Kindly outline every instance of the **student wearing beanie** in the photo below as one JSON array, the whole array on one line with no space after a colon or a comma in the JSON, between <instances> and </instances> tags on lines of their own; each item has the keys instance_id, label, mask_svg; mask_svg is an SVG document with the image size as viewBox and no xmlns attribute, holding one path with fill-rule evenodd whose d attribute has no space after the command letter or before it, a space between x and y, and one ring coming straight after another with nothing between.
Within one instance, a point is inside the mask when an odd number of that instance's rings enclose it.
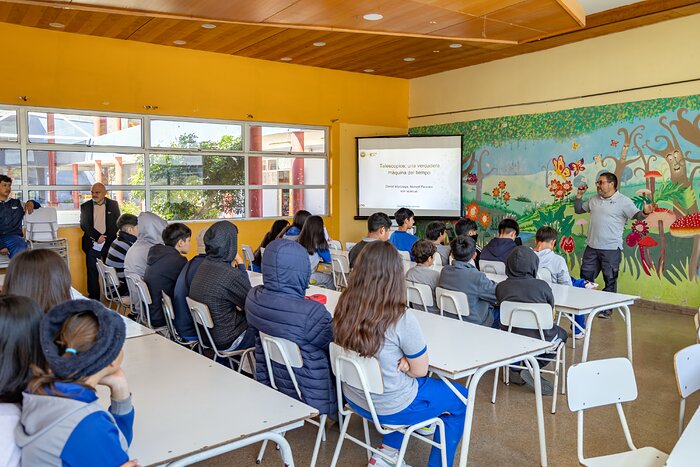
<instances>
[{"instance_id":1,"label":"student wearing beanie","mask_svg":"<svg viewBox=\"0 0 700 467\"><path fill-rule=\"evenodd\" d=\"M125 325L121 317L95 300L71 300L55 306L42 318L39 329L41 347L47 362L48 372L35 367L35 374L23 396L23 408L19 425L15 433L17 445L22 448L22 465L121 466L129 461L127 450L133 436L134 411L127 381L121 367L125 337ZM108 387L111 393L111 405L108 412L99 403L95 389L98 384Z\"/></svg>"}]
</instances>

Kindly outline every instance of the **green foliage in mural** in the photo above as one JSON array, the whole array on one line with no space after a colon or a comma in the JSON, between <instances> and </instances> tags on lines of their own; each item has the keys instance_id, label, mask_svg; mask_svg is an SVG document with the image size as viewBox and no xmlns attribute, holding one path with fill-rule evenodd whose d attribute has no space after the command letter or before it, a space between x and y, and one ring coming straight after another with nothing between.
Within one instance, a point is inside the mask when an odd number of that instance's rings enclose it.
<instances>
[{"instance_id":1,"label":"green foliage in mural","mask_svg":"<svg viewBox=\"0 0 700 467\"><path fill-rule=\"evenodd\" d=\"M695 198L694 190L690 187L686 187L679 183L667 182L660 185L656 190L654 196L654 202L660 206L669 209L678 211L686 215L689 208L694 204ZM633 202L641 211L645 202L649 203L651 199L647 196L637 195L632 197Z\"/></svg>"}]
</instances>

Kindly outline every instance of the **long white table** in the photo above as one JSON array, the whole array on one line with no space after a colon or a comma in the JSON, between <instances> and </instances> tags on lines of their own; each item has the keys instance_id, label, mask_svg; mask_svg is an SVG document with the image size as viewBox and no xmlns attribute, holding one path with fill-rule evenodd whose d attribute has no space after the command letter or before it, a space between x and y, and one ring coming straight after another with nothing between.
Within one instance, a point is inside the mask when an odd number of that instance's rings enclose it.
<instances>
[{"instance_id":1,"label":"long white table","mask_svg":"<svg viewBox=\"0 0 700 467\"><path fill-rule=\"evenodd\" d=\"M681 436L671 452L666 462L666 466L671 467L686 467L698 465L700 462L700 449L697 442L700 440L700 408L698 408L683 432Z\"/></svg>"},{"instance_id":2,"label":"long white table","mask_svg":"<svg viewBox=\"0 0 700 467\"><path fill-rule=\"evenodd\" d=\"M154 330L138 323L133 320L126 317L122 315L120 315L125 323L126 327L126 338L129 339L148 335L155 334Z\"/></svg>"},{"instance_id":3,"label":"long white table","mask_svg":"<svg viewBox=\"0 0 700 467\"><path fill-rule=\"evenodd\" d=\"M586 330L582 355L582 362L587 361L594 317L600 312L610 310L619 310L623 313L626 329L628 358L631 362L633 357L632 348L632 339L631 316L629 308L639 296L629 295L582 288L559 284L550 284L553 292L556 310L561 312L576 326L573 315L587 315ZM506 280L506 276L487 273L488 277L496 283Z\"/></svg>"},{"instance_id":4,"label":"long white table","mask_svg":"<svg viewBox=\"0 0 700 467\"><path fill-rule=\"evenodd\" d=\"M328 289L313 285L310 285L306 290L306 296L317 295L324 295L326 298L326 307L332 315L340 296L340 292ZM248 271L249 279L253 287L263 284L263 280L262 273Z\"/></svg>"},{"instance_id":5,"label":"long white table","mask_svg":"<svg viewBox=\"0 0 700 467\"><path fill-rule=\"evenodd\" d=\"M303 425L305 419L318 415L317 410L210 360L156 334L126 339L123 367L128 379L136 411L133 442L129 450L130 458L137 459L143 466L167 464L172 466L187 465L267 439L279 444L285 464L294 465L289 445L280 434ZM98 392L101 401L106 407L109 403L108 391L100 386Z\"/></svg>"}]
</instances>

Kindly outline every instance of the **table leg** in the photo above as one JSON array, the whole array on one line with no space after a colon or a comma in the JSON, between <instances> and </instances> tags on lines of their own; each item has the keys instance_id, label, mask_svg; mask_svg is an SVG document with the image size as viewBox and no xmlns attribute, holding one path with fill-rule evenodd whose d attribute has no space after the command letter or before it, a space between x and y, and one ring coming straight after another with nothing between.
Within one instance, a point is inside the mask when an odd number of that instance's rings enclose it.
<instances>
[{"instance_id":1,"label":"table leg","mask_svg":"<svg viewBox=\"0 0 700 467\"><path fill-rule=\"evenodd\" d=\"M581 360L582 363L587 361L588 354L591 334L592 334L592 326L594 319L598 312L602 311L604 310L594 309L589 314L587 318L586 325L586 332L584 338L584 345Z\"/></svg>"},{"instance_id":2,"label":"table leg","mask_svg":"<svg viewBox=\"0 0 700 467\"><path fill-rule=\"evenodd\" d=\"M533 370L534 376L536 410L538 427L538 431L540 451L540 461L542 467L547 467L547 463L546 442L542 399L540 373L540 368L536 358L532 356L530 356L525 359L530 362ZM557 393L552 396L557 398Z\"/></svg>"}]
</instances>

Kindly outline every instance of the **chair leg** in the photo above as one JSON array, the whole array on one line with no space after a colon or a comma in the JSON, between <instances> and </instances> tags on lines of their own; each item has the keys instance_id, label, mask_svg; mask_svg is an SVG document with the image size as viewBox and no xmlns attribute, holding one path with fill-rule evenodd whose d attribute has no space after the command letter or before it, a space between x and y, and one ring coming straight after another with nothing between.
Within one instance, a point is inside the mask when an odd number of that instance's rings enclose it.
<instances>
[{"instance_id":1,"label":"chair leg","mask_svg":"<svg viewBox=\"0 0 700 467\"><path fill-rule=\"evenodd\" d=\"M310 467L314 467L316 463L320 447L321 441L324 440L325 442L325 427L326 423L327 415L324 414L319 417L319 427L315 443L311 461Z\"/></svg>"},{"instance_id":2,"label":"chair leg","mask_svg":"<svg viewBox=\"0 0 700 467\"><path fill-rule=\"evenodd\" d=\"M564 395L566 394L566 376L567 372L566 353L566 346L562 346L562 362L561 385L562 389L561 390L561 394Z\"/></svg>"},{"instance_id":3,"label":"chair leg","mask_svg":"<svg viewBox=\"0 0 700 467\"><path fill-rule=\"evenodd\" d=\"M686 398L682 398L680 402L679 421L679 437L681 436L684 429L685 409Z\"/></svg>"},{"instance_id":4,"label":"chair leg","mask_svg":"<svg viewBox=\"0 0 700 467\"><path fill-rule=\"evenodd\" d=\"M371 440L369 432L369 425L367 419L363 418L362 417L363 423L363 428L365 437L365 441L368 447L367 450L367 457L368 461L370 460L372 456L372 452L369 448L371 445Z\"/></svg>"},{"instance_id":5,"label":"chair leg","mask_svg":"<svg viewBox=\"0 0 700 467\"><path fill-rule=\"evenodd\" d=\"M342 446L347 430L351 416L351 413L350 413L342 418L343 422L340 431L338 440L332 461L329 467L336 467L339 456Z\"/></svg>"},{"instance_id":6,"label":"chair leg","mask_svg":"<svg viewBox=\"0 0 700 467\"><path fill-rule=\"evenodd\" d=\"M495 369L494 382L492 394L492 401L491 399L492 404L495 404L497 393L499 370L502 368L498 367ZM503 367L504 372L505 372L507 367Z\"/></svg>"},{"instance_id":7,"label":"chair leg","mask_svg":"<svg viewBox=\"0 0 700 467\"><path fill-rule=\"evenodd\" d=\"M262 444L256 460L256 464L261 464L265 451L267 444L267 440L264 440Z\"/></svg>"},{"instance_id":8,"label":"chair leg","mask_svg":"<svg viewBox=\"0 0 700 467\"><path fill-rule=\"evenodd\" d=\"M556 357L555 360L554 377L551 414L556 414L556 406L558 393L557 388L558 390L559 377L561 357L561 350L564 344L560 344L557 349Z\"/></svg>"}]
</instances>

